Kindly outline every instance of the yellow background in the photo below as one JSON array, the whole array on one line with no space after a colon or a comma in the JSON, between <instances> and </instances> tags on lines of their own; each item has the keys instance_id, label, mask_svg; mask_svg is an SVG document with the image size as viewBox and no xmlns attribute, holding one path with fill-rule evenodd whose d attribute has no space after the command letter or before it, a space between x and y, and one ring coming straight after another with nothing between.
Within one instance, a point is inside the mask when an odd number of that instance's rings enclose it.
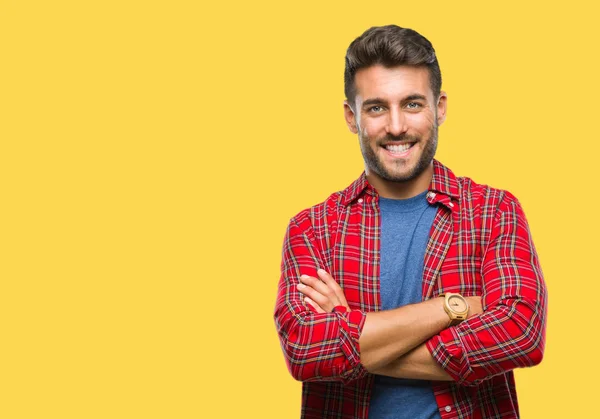
<instances>
[{"instance_id":1,"label":"yellow background","mask_svg":"<svg viewBox=\"0 0 600 419\"><path fill-rule=\"evenodd\" d=\"M363 171L357 139L347 131L342 117L344 53L349 43L370 26L394 23L419 30L437 49L449 102L448 120L440 129L439 159L460 175L513 192L524 205L551 295L546 356L541 366L515 373L523 418L589 417L597 412L595 379L600 373L592 340L598 329L597 258L597 165L598 39L597 11L583 1L539 2L301 2L91 1L0 1L0 238L0 418L298 418L301 386L288 375L272 321L283 235L290 217L347 185Z\"/></svg>"}]
</instances>

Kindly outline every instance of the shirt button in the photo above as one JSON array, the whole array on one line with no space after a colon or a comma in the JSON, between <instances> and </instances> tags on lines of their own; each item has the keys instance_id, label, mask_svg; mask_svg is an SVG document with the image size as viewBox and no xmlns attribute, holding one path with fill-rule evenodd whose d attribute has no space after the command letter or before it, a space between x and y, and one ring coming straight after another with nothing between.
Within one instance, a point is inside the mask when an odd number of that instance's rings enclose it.
<instances>
[{"instance_id":1,"label":"shirt button","mask_svg":"<svg viewBox=\"0 0 600 419\"><path fill-rule=\"evenodd\" d=\"M362 203L363 201L362 197L361 199L360 197L358 200L358 203Z\"/></svg>"},{"instance_id":2,"label":"shirt button","mask_svg":"<svg viewBox=\"0 0 600 419\"><path fill-rule=\"evenodd\" d=\"M450 407L449 405L445 407L445 411L448 412L452 411L451 410L451 405Z\"/></svg>"},{"instance_id":3,"label":"shirt button","mask_svg":"<svg viewBox=\"0 0 600 419\"><path fill-rule=\"evenodd\" d=\"M454 207L454 205L451 201L448 205L452 208Z\"/></svg>"},{"instance_id":4,"label":"shirt button","mask_svg":"<svg viewBox=\"0 0 600 419\"><path fill-rule=\"evenodd\" d=\"M436 194L433 192L429 192L427 195L428 197L432 199L435 198Z\"/></svg>"}]
</instances>

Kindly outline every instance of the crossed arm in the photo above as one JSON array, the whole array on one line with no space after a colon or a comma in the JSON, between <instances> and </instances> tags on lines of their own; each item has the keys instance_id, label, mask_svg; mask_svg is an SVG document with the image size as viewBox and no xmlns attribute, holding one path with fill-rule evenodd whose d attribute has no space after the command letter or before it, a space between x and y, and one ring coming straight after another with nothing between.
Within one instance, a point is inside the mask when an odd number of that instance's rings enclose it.
<instances>
[{"instance_id":1,"label":"crossed arm","mask_svg":"<svg viewBox=\"0 0 600 419\"><path fill-rule=\"evenodd\" d=\"M430 354L424 342L448 326L449 319L443 308L443 298L435 298L416 304L412 304L391 310L367 313L362 333L359 342L361 363L371 373L393 377L445 381L453 380ZM305 296L305 302L319 313L330 313L336 307L344 306L346 310L350 310L343 292L337 282L325 270L319 270L316 277L302 275L297 289ZM466 297L470 307L469 318L479 314L482 310L480 297Z\"/></svg>"},{"instance_id":2,"label":"crossed arm","mask_svg":"<svg viewBox=\"0 0 600 419\"><path fill-rule=\"evenodd\" d=\"M529 367L540 363L544 353L547 295L542 273L525 218L518 201L508 194L499 206L493 220L489 219L487 243L481 254L481 291L485 301L485 311L481 311L481 298L473 297L469 302L474 309L469 318L456 326L449 327L442 300L438 298L388 311L366 312L356 308L344 312L331 308L343 305L342 294L335 296L332 277L323 279L315 268L327 266L327 255L320 252L329 245L316 235L306 218L299 224L294 218L290 223L284 244L282 271L275 310L275 321L287 364L293 377L301 381L338 381L347 382L363 377L369 372L400 377L439 380L452 380L461 385L477 385L485 379L521 367ZM312 308L303 300L306 295L296 288L302 273L313 277L302 278L304 285L332 301L328 305L313 294L314 301L321 309ZM353 284L344 290L349 300L359 302L363 292L347 278L343 282Z\"/></svg>"}]
</instances>

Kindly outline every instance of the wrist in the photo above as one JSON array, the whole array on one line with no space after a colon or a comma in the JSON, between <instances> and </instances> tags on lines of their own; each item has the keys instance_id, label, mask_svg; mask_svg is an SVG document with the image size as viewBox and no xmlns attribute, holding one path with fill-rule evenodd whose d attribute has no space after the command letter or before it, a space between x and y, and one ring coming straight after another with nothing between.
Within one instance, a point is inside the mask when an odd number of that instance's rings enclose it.
<instances>
[{"instance_id":1,"label":"wrist","mask_svg":"<svg viewBox=\"0 0 600 419\"><path fill-rule=\"evenodd\" d=\"M448 317L448 322L446 327L454 326L458 324L464 320L468 318L470 307L468 302L461 294L457 293L446 293L439 296L443 298L443 306L444 310Z\"/></svg>"}]
</instances>

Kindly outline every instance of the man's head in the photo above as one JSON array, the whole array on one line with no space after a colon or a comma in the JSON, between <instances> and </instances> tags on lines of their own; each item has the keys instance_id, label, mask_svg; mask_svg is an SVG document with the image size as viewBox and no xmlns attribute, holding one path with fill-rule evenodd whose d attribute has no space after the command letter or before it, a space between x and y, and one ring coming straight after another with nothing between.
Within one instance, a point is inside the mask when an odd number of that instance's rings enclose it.
<instances>
[{"instance_id":1,"label":"man's head","mask_svg":"<svg viewBox=\"0 0 600 419\"><path fill-rule=\"evenodd\" d=\"M431 174L431 163L437 147L437 127L445 120L446 104L446 94L441 91L441 76L435 53L429 41L414 31L394 26L370 28L351 44L346 55L345 86L347 99L344 104L346 121L351 131L358 134L369 180L379 185L418 182L420 191L424 182L428 182L427 176Z\"/></svg>"}]
</instances>

